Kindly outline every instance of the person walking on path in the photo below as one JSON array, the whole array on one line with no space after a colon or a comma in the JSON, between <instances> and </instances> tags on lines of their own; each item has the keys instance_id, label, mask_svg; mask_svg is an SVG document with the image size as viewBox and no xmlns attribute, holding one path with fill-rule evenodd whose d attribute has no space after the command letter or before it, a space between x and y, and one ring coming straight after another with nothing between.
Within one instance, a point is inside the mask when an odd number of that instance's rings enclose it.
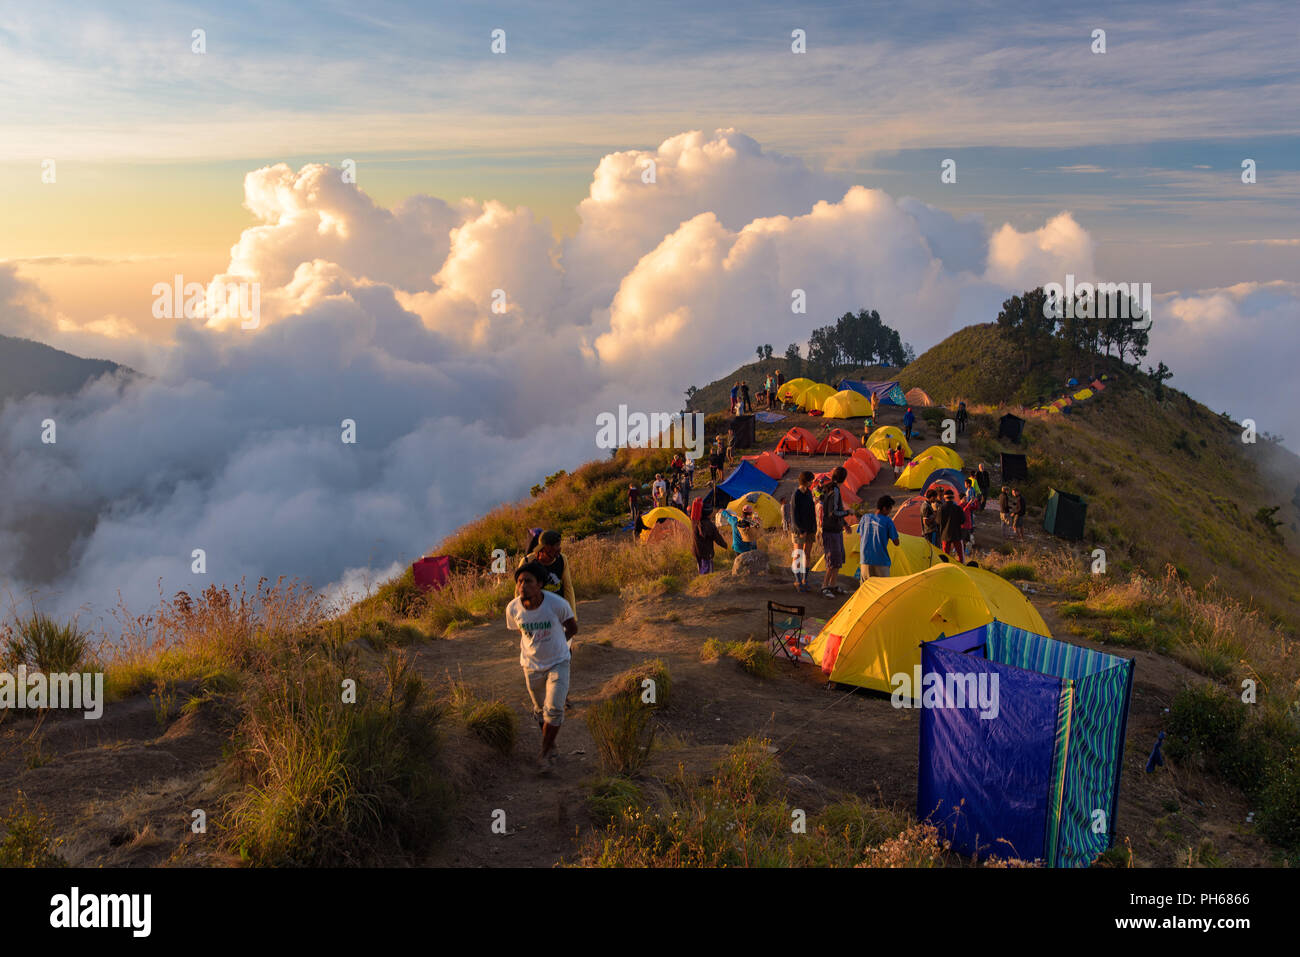
<instances>
[{"instance_id":1,"label":"person walking on path","mask_svg":"<svg viewBox=\"0 0 1300 957\"><path fill-rule=\"evenodd\" d=\"M912 437L912 428L915 421L915 415L910 406L907 407L903 416L902 422L904 429L905 438L910 441Z\"/></svg>"},{"instance_id":2,"label":"person walking on path","mask_svg":"<svg viewBox=\"0 0 1300 957\"><path fill-rule=\"evenodd\" d=\"M964 433L968 419L968 412L964 400L959 402L958 408L956 414L957 431L959 435Z\"/></svg>"},{"instance_id":3,"label":"person walking on path","mask_svg":"<svg viewBox=\"0 0 1300 957\"><path fill-rule=\"evenodd\" d=\"M821 510L821 534L826 568L822 590L823 597L832 598L849 593L837 585L838 572L845 562L843 531L848 510L844 508L839 485L847 478L847 472L843 466L839 466L832 473L829 483L824 484L820 500Z\"/></svg>"},{"instance_id":4,"label":"person walking on path","mask_svg":"<svg viewBox=\"0 0 1300 957\"><path fill-rule=\"evenodd\" d=\"M890 577L891 559L887 548L891 542L896 548L900 544L897 529L890 516L896 502L890 495L882 495L877 503L876 513L862 517L857 528L860 546L860 564L863 582L869 577Z\"/></svg>"},{"instance_id":5,"label":"person walking on path","mask_svg":"<svg viewBox=\"0 0 1300 957\"><path fill-rule=\"evenodd\" d=\"M538 565L545 576L539 581L543 590L558 595L566 600L576 621L577 603L570 568L562 552L561 543L561 532L553 530L547 530L539 533L530 543L521 565L532 562Z\"/></svg>"},{"instance_id":6,"label":"person walking on path","mask_svg":"<svg viewBox=\"0 0 1300 957\"><path fill-rule=\"evenodd\" d=\"M956 502L954 492L949 488L944 494L944 502L939 511L939 530L942 550L946 555L955 556L958 563L964 564L963 533L963 526L967 517L965 512Z\"/></svg>"},{"instance_id":7,"label":"person walking on path","mask_svg":"<svg viewBox=\"0 0 1300 957\"><path fill-rule=\"evenodd\" d=\"M807 573L817 532L817 510L812 491L813 473L805 470L799 475L798 486L791 499L789 526L792 549L792 565L796 581L796 590L802 593L810 592L807 583Z\"/></svg>"},{"instance_id":8,"label":"person walking on path","mask_svg":"<svg viewBox=\"0 0 1300 957\"><path fill-rule=\"evenodd\" d=\"M578 631L577 621L568 602L558 595L544 590L541 584L547 572L536 562L525 562L515 573L515 597L507 606L505 613L507 627L520 633L520 662L536 720L542 733L541 746L537 766L540 773L549 774L556 761L555 741L563 721L570 677L571 654L569 644Z\"/></svg>"},{"instance_id":9,"label":"person walking on path","mask_svg":"<svg viewBox=\"0 0 1300 957\"><path fill-rule=\"evenodd\" d=\"M712 574L715 544L727 549L728 545L721 532L711 518L706 519L703 515L703 500L698 499L691 504L690 516L692 528L692 553L697 563L699 575Z\"/></svg>"},{"instance_id":10,"label":"person walking on path","mask_svg":"<svg viewBox=\"0 0 1300 957\"><path fill-rule=\"evenodd\" d=\"M1024 539L1022 524L1023 517L1027 510L1027 503L1018 488L1011 488L1011 527L1019 541Z\"/></svg>"}]
</instances>

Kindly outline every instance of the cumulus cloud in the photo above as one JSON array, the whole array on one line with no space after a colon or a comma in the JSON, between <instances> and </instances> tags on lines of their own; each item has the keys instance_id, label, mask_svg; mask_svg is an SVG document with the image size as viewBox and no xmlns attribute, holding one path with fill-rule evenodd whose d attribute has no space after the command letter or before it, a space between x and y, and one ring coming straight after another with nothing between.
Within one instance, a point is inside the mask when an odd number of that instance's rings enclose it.
<instances>
[{"instance_id":1,"label":"cumulus cloud","mask_svg":"<svg viewBox=\"0 0 1300 957\"><path fill-rule=\"evenodd\" d=\"M148 377L126 384L102 381L71 397L8 402L0 414L0 576L13 590L38 586L64 609L108 609L119 593L137 610L179 588L287 573L339 595L413 558L497 502L517 498L545 474L597 456L595 416L624 404L647 412L678 409L683 389L729 371L762 341L784 348L848 309L874 308L920 351L963 324L989 320L1007 295L1092 266L1092 240L1067 212L1028 233L1005 225L991 232L982 220L835 180L732 130L675 136L653 149L613 153L598 164L576 234L563 242L528 208L417 196L386 210L328 166L273 166L247 174L244 201L259 221L240 235L220 281L258 284L262 318L256 330L219 316L177 320L170 343L147 356ZM0 265L0 328L48 341L61 335L42 291ZM1212 338L1225 335L1230 309L1278 329L1282 307L1227 291L1220 300L1176 304ZM131 318L108 317L88 335L110 344ZM49 416L58 422L58 443L41 444L39 422ZM806 290L808 313L791 313L793 289ZM206 551L206 577L189 571L196 548ZM343 419L356 421L356 444L341 442ZM654 160L655 182L642 182L647 160Z\"/></svg>"}]
</instances>

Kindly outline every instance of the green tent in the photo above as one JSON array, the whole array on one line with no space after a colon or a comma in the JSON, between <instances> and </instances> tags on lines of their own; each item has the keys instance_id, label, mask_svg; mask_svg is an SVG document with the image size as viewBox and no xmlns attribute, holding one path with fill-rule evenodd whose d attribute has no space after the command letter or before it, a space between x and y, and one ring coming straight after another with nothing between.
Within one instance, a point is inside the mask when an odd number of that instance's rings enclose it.
<instances>
[{"instance_id":1,"label":"green tent","mask_svg":"<svg viewBox=\"0 0 1300 957\"><path fill-rule=\"evenodd\" d=\"M1062 538L1074 540L1082 539L1085 523L1087 504L1083 498L1077 495L1051 488L1044 516L1043 527L1048 532Z\"/></svg>"}]
</instances>

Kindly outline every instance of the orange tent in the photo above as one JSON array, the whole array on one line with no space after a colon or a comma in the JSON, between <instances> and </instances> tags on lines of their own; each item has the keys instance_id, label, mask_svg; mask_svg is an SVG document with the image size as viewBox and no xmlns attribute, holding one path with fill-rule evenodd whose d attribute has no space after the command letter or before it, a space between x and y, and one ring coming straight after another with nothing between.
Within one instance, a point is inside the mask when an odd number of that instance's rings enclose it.
<instances>
[{"instance_id":1,"label":"orange tent","mask_svg":"<svg viewBox=\"0 0 1300 957\"><path fill-rule=\"evenodd\" d=\"M763 473L773 479L780 480L790 467L784 458L769 450L756 455L744 456L742 460L749 461Z\"/></svg>"},{"instance_id":2,"label":"orange tent","mask_svg":"<svg viewBox=\"0 0 1300 957\"><path fill-rule=\"evenodd\" d=\"M869 477L869 481L873 480L883 466L883 463L874 455L872 451L864 447L853 451L851 458L857 460L867 469Z\"/></svg>"},{"instance_id":3,"label":"orange tent","mask_svg":"<svg viewBox=\"0 0 1300 957\"><path fill-rule=\"evenodd\" d=\"M855 483L855 479L850 475L840 486L842 502L847 506L859 504L862 500L857 493L858 487ZM817 473L814 479L814 489L818 486L823 476L830 478L831 472ZM847 523L851 518L846 518Z\"/></svg>"},{"instance_id":4,"label":"orange tent","mask_svg":"<svg viewBox=\"0 0 1300 957\"><path fill-rule=\"evenodd\" d=\"M778 455L783 453L814 454L817 443L815 436L807 429L795 426L791 428L778 443L775 450Z\"/></svg>"},{"instance_id":5,"label":"orange tent","mask_svg":"<svg viewBox=\"0 0 1300 957\"><path fill-rule=\"evenodd\" d=\"M850 457L845 460L842 464L848 473L851 479L859 486L868 485L874 477L868 470L865 464L861 459Z\"/></svg>"},{"instance_id":6,"label":"orange tent","mask_svg":"<svg viewBox=\"0 0 1300 957\"><path fill-rule=\"evenodd\" d=\"M834 428L816 447L816 453L821 454L850 454L853 450L861 447L861 442L855 435L840 428Z\"/></svg>"},{"instance_id":7,"label":"orange tent","mask_svg":"<svg viewBox=\"0 0 1300 957\"><path fill-rule=\"evenodd\" d=\"M923 407L929 407L935 404L929 395L922 389L917 387L908 391L905 395L905 397L909 405Z\"/></svg>"}]
</instances>

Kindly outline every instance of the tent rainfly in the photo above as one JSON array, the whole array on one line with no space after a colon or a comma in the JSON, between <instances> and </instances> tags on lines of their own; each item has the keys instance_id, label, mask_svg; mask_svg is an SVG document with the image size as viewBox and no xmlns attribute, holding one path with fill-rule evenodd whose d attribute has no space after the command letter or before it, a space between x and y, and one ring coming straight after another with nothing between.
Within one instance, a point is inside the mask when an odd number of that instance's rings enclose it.
<instances>
[{"instance_id":1,"label":"tent rainfly","mask_svg":"<svg viewBox=\"0 0 1300 957\"><path fill-rule=\"evenodd\" d=\"M1000 418L998 438L1004 437L1013 443L1018 443L1026 421L1008 412Z\"/></svg>"},{"instance_id":2,"label":"tent rainfly","mask_svg":"<svg viewBox=\"0 0 1300 957\"><path fill-rule=\"evenodd\" d=\"M969 855L1040 861L1051 867L1086 867L1113 842L1134 661L1063 642L994 619L990 624L924 644L915 678L921 682L920 745L917 818L931 820L956 850Z\"/></svg>"},{"instance_id":3,"label":"tent rainfly","mask_svg":"<svg viewBox=\"0 0 1300 957\"><path fill-rule=\"evenodd\" d=\"M732 499L740 497L751 491L760 491L771 495L779 485L778 481L765 474L752 463L743 461L734 469L718 487Z\"/></svg>"},{"instance_id":4,"label":"tent rainfly","mask_svg":"<svg viewBox=\"0 0 1300 957\"><path fill-rule=\"evenodd\" d=\"M1079 540L1083 538L1087 504L1081 496L1051 488L1049 492L1049 498L1044 514L1044 529L1050 533L1069 540Z\"/></svg>"}]
</instances>

